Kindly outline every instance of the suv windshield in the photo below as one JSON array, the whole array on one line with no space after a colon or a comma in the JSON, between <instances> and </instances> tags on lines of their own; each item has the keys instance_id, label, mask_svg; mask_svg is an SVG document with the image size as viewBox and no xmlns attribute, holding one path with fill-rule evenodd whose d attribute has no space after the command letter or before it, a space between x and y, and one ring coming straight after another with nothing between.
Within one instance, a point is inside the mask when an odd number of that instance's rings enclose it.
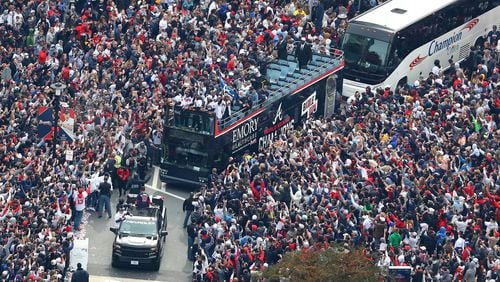
<instances>
[{"instance_id":1,"label":"suv windshield","mask_svg":"<svg viewBox=\"0 0 500 282\"><path fill-rule=\"evenodd\" d=\"M344 50L345 66L345 71L351 74L360 73L380 75L385 75L387 55L389 50L389 43L387 42L357 34L347 33L343 39L342 50Z\"/></svg>"},{"instance_id":2,"label":"suv windshield","mask_svg":"<svg viewBox=\"0 0 500 282\"><path fill-rule=\"evenodd\" d=\"M149 236L156 235L157 232L156 223L155 221L144 221L124 220L120 226L119 232L122 234L127 234L140 235Z\"/></svg>"}]
</instances>

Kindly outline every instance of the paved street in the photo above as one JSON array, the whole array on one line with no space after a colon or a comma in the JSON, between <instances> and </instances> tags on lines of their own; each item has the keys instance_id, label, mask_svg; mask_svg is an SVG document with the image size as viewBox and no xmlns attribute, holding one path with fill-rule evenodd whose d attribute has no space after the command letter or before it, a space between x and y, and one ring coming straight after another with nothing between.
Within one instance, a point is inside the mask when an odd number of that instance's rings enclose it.
<instances>
[{"instance_id":1,"label":"paved street","mask_svg":"<svg viewBox=\"0 0 500 282\"><path fill-rule=\"evenodd\" d=\"M187 245L187 235L182 226L184 215L182 211L182 205L183 201L179 198L186 198L190 191L184 189L169 187L167 189L168 193L174 194L178 197L152 190L151 188L161 189L160 181L153 177L150 185L146 185L148 193L160 193L165 196L168 216L168 233L165 253L162 260L162 264L158 272L137 269L133 270L121 268L111 268L111 261L112 243L114 238L114 234L108 230L112 223L112 219L107 219L107 217L97 218L96 213L91 213L86 229L86 235L89 239L89 253L88 270L91 275L91 281L107 281L111 282L120 281L190 281L190 274L192 270L192 263L186 259ZM113 191L112 202L112 208L114 208L118 200L118 191Z\"/></svg>"}]
</instances>

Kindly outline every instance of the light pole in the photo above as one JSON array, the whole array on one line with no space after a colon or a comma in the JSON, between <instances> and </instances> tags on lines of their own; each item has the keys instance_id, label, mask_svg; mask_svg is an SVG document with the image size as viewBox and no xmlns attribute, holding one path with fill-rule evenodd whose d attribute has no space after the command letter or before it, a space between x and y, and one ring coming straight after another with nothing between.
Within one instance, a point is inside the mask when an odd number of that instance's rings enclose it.
<instances>
[{"instance_id":1,"label":"light pole","mask_svg":"<svg viewBox=\"0 0 500 282\"><path fill-rule=\"evenodd\" d=\"M66 87L66 85L60 82L59 82L51 84L51 88L55 91L55 96L54 103L55 101L54 110L54 129L52 142L53 142L52 152L53 158L56 158L56 151L58 132L59 111L60 107L60 97L62 93L62 92Z\"/></svg>"}]
</instances>

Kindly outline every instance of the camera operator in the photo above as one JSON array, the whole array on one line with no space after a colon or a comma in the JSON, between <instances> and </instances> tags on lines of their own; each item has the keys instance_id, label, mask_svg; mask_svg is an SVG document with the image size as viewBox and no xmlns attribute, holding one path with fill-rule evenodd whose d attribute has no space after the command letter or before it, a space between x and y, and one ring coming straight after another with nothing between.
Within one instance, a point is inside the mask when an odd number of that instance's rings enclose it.
<instances>
[{"instance_id":1,"label":"camera operator","mask_svg":"<svg viewBox=\"0 0 500 282\"><path fill-rule=\"evenodd\" d=\"M127 210L126 205L121 205L123 206L119 207L118 212L115 214L114 219L114 227L117 228L119 227L121 222L126 219L126 217L130 215L128 211Z\"/></svg>"}]
</instances>

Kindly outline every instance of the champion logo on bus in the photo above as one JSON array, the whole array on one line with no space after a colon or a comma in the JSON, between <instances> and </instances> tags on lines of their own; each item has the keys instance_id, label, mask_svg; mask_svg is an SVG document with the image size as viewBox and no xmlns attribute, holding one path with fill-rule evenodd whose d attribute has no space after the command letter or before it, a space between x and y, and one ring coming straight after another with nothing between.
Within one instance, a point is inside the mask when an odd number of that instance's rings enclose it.
<instances>
[{"instance_id":1,"label":"champion logo on bus","mask_svg":"<svg viewBox=\"0 0 500 282\"><path fill-rule=\"evenodd\" d=\"M410 70L414 70L412 69L419 64L425 59L427 58L427 56L421 57L420 56L420 55L412 61L409 66L410 66Z\"/></svg>"},{"instance_id":2,"label":"champion logo on bus","mask_svg":"<svg viewBox=\"0 0 500 282\"><path fill-rule=\"evenodd\" d=\"M454 32L451 36L450 36L441 41L437 40L434 40L430 43L428 51L428 56L431 56L436 53L442 50L446 50L451 46L462 39L463 32L461 31L457 33Z\"/></svg>"},{"instance_id":3,"label":"champion logo on bus","mask_svg":"<svg viewBox=\"0 0 500 282\"><path fill-rule=\"evenodd\" d=\"M473 27L477 25L479 21L479 18L476 18L472 20L465 25L462 29L462 30L464 29L468 29L470 31Z\"/></svg>"}]
</instances>

